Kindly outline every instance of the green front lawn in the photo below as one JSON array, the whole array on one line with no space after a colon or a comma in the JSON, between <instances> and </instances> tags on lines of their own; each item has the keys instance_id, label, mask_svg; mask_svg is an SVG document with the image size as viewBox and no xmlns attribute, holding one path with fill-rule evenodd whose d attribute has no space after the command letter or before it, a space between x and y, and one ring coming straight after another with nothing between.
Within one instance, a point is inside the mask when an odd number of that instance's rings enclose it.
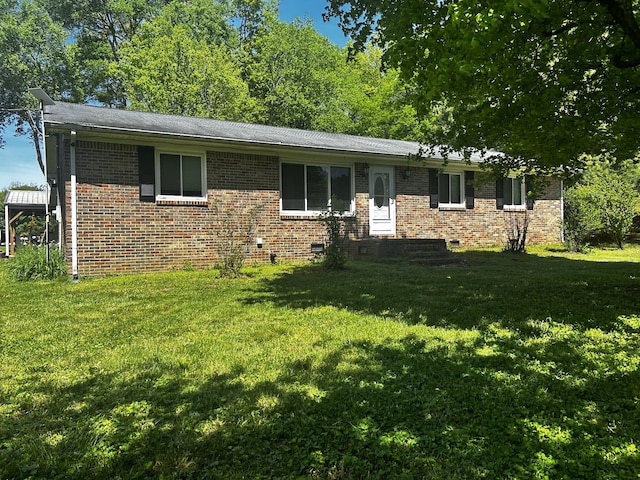
<instances>
[{"instance_id":1,"label":"green front lawn","mask_svg":"<svg viewBox=\"0 0 640 480\"><path fill-rule=\"evenodd\" d=\"M620 252L611 250L576 256L543 248L521 256L489 251L462 252L466 266L422 267L400 262L350 263L347 272L330 272L317 265L280 265L246 269L244 279L218 280L214 272L189 272L70 281L18 283L2 277L6 262L0 264L0 478L312 478L345 479L378 478L457 479L535 478L602 479L639 478L640 458L640 251L637 245Z\"/></svg>"}]
</instances>

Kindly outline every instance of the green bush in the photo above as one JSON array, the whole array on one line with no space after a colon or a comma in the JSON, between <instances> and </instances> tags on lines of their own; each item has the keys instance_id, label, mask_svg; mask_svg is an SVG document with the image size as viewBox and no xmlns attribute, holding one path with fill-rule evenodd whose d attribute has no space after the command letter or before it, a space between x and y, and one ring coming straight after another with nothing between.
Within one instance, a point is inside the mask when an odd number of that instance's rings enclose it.
<instances>
[{"instance_id":1,"label":"green bush","mask_svg":"<svg viewBox=\"0 0 640 480\"><path fill-rule=\"evenodd\" d=\"M335 198L331 198L334 208L328 208L323 211L320 216L320 220L324 223L327 236L327 246L324 252L324 258L323 263L324 267L330 270L340 270L344 268L347 260L347 256L344 248L344 244L346 237L345 218L343 215L344 211L339 205Z\"/></svg>"},{"instance_id":2,"label":"green bush","mask_svg":"<svg viewBox=\"0 0 640 480\"><path fill-rule=\"evenodd\" d=\"M259 213L264 208L264 204L244 209L234 209L224 208L216 204L214 207L216 214L215 229L217 240L215 248L219 258L220 278L236 278L240 276L240 272L250 251Z\"/></svg>"},{"instance_id":3,"label":"green bush","mask_svg":"<svg viewBox=\"0 0 640 480\"><path fill-rule=\"evenodd\" d=\"M602 229L599 211L595 204L591 201L590 188L578 184L566 190L564 201L564 226L565 244L570 251L578 252L582 252L587 248L589 238Z\"/></svg>"},{"instance_id":4,"label":"green bush","mask_svg":"<svg viewBox=\"0 0 640 480\"><path fill-rule=\"evenodd\" d=\"M7 267L7 271L10 276L19 281L52 279L66 275L66 265L63 253L56 248L50 248L49 257L49 262L47 262L45 247L32 246L28 245L18 249L15 256L9 260Z\"/></svg>"},{"instance_id":5,"label":"green bush","mask_svg":"<svg viewBox=\"0 0 640 480\"><path fill-rule=\"evenodd\" d=\"M637 175L633 168L626 166L615 168L607 161L600 161L591 163L578 183L567 190L565 196L565 239L568 247L573 250L579 251L583 249L588 238L594 234L601 233L609 237L622 249L624 239L630 231L638 206Z\"/></svg>"}]
</instances>

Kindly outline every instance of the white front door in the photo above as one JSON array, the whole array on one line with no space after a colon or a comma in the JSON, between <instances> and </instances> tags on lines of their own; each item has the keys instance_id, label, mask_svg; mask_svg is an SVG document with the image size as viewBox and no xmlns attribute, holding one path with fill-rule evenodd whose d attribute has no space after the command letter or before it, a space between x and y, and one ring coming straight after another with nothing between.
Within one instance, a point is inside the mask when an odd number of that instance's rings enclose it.
<instances>
[{"instance_id":1,"label":"white front door","mask_svg":"<svg viewBox=\"0 0 640 480\"><path fill-rule=\"evenodd\" d=\"M371 166L369 178L369 205L370 235L395 235L396 231L395 192L394 187L395 183L393 167Z\"/></svg>"}]
</instances>

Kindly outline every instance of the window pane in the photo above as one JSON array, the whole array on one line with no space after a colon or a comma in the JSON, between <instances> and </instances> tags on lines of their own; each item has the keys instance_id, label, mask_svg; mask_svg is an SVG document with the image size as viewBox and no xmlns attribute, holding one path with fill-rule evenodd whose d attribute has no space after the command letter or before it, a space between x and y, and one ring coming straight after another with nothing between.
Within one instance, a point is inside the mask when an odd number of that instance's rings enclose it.
<instances>
[{"instance_id":1,"label":"window pane","mask_svg":"<svg viewBox=\"0 0 640 480\"><path fill-rule=\"evenodd\" d=\"M505 178L504 181L504 205L513 205L513 179L509 178Z\"/></svg>"},{"instance_id":2,"label":"window pane","mask_svg":"<svg viewBox=\"0 0 640 480\"><path fill-rule=\"evenodd\" d=\"M514 185L513 192L513 201L514 205L521 205L525 202L523 202L522 187L522 181L519 179L514 179L513 184Z\"/></svg>"},{"instance_id":3,"label":"window pane","mask_svg":"<svg viewBox=\"0 0 640 480\"><path fill-rule=\"evenodd\" d=\"M451 203L450 197L449 180L449 174L440 174L439 179L439 203L444 204Z\"/></svg>"},{"instance_id":4,"label":"window pane","mask_svg":"<svg viewBox=\"0 0 640 480\"><path fill-rule=\"evenodd\" d=\"M351 169L347 167L331 167L331 194L338 203L332 206L334 209L345 211L349 211L352 197L351 192Z\"/></svg>"},{"instance_id":5,"label":"window pane","mask_svg":"<svg viewBox=\"0 0 640 480\"><path fill-rule=\"evenodd\" d=\"M451 174L451 198L450 203L458 204L462 203L462 195L461 184L462 176L459 174Z\"/></svg>"},{"instance_id":6,"label":"window pane","mask_svg":"<svg viewBox=\"0 0 640 480\"><path fill-rule=\"evenodd\" d=\"M182 163L183 196L191 196L200 197L204 196L202 190L201 165L201 161L200 157L192 156L182 156Z\"/></svg>"},{"instance_id":7,"label":"window pane","mask_svg":"<svg viewBox=\"0 0 640 480\"><path fill-rule=\"evenodd\" d=\"M328 194L329 187L328 180L329 172L328 167L314 166L307 166L307 210L321 210L327 208L329 199Z\"/></svg>"},{"instance_id":8,"label":"window pane","mask_svg":"<svg viewBox=\"0 0 640 480\"><path fill-rule=\"evenodd\" d=\"M304 191L304 165L298 164L288 164L282 163L282 206L283 210L305 210Z\"/></svg>"},{"instance_id":9,"label":"window pane","mask_svg":"<svg viewBox=\"0 0 640 480\"><path fill-rule=\"evenodd\" d=\"M160 157L160 193L163 195L181 195L180 176L180 155L161 154Z\"/></svg>"},{"instance_id":10,"label":"window pane","mask_svg":"<svg viewBox=\"0 0 640 480\"><path fill-rule=\"evenodd\" d=\"M374 186L374 203L377 208L382 208L386 204L385 183L382 174L378 174L376 178Z\"/></svg>"}]
</instances>

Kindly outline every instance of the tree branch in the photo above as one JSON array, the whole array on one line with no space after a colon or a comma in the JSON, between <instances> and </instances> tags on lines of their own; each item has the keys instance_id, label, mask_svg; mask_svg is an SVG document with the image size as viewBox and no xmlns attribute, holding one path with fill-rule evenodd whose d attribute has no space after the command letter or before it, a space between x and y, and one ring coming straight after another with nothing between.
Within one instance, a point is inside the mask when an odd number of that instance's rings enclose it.
<instances>
[{"instance_id":1,"label":"tree branch","mask_svg":"<svg viewBox=\"0 0 640 480\"><path fill-rule=\"evenodd\" d=\"M547 38L549 38L563 34L578 26L578 24L574 22L569 22L565 24L556 29L544 30L543 35Z\"/></svg>"},{"instance_id":2,"label":"tree branch","mask_svg":"<svg viewBox=\"0 0 640 480\"><path fill-rule=\"evenodd\" d=\"M36 118L33 118L31 111L27 111L25 116L30 127L32 140L33 140L36 152L37 161L43 174L45 173L45 169L40 146L40 139L41 135L40 130L38 126L38 118L36 113Z\"/></svg>"},{"instance_id":3,"label":"tree branch","mask_svg":"<svg viewBox=\"0 0 640 480\"><path fill-rule=\"evenodd\" d=\"M633 9L632 0L597 0L601 5L606 8L616 23L622 30L625 37L630 39L633 46L633 51L631 55L624 59L621 53L615 56L613 60L615 66L619 68L632 68L640 65L640 27L634 13Z\"/></svg>"}]
</instances>

